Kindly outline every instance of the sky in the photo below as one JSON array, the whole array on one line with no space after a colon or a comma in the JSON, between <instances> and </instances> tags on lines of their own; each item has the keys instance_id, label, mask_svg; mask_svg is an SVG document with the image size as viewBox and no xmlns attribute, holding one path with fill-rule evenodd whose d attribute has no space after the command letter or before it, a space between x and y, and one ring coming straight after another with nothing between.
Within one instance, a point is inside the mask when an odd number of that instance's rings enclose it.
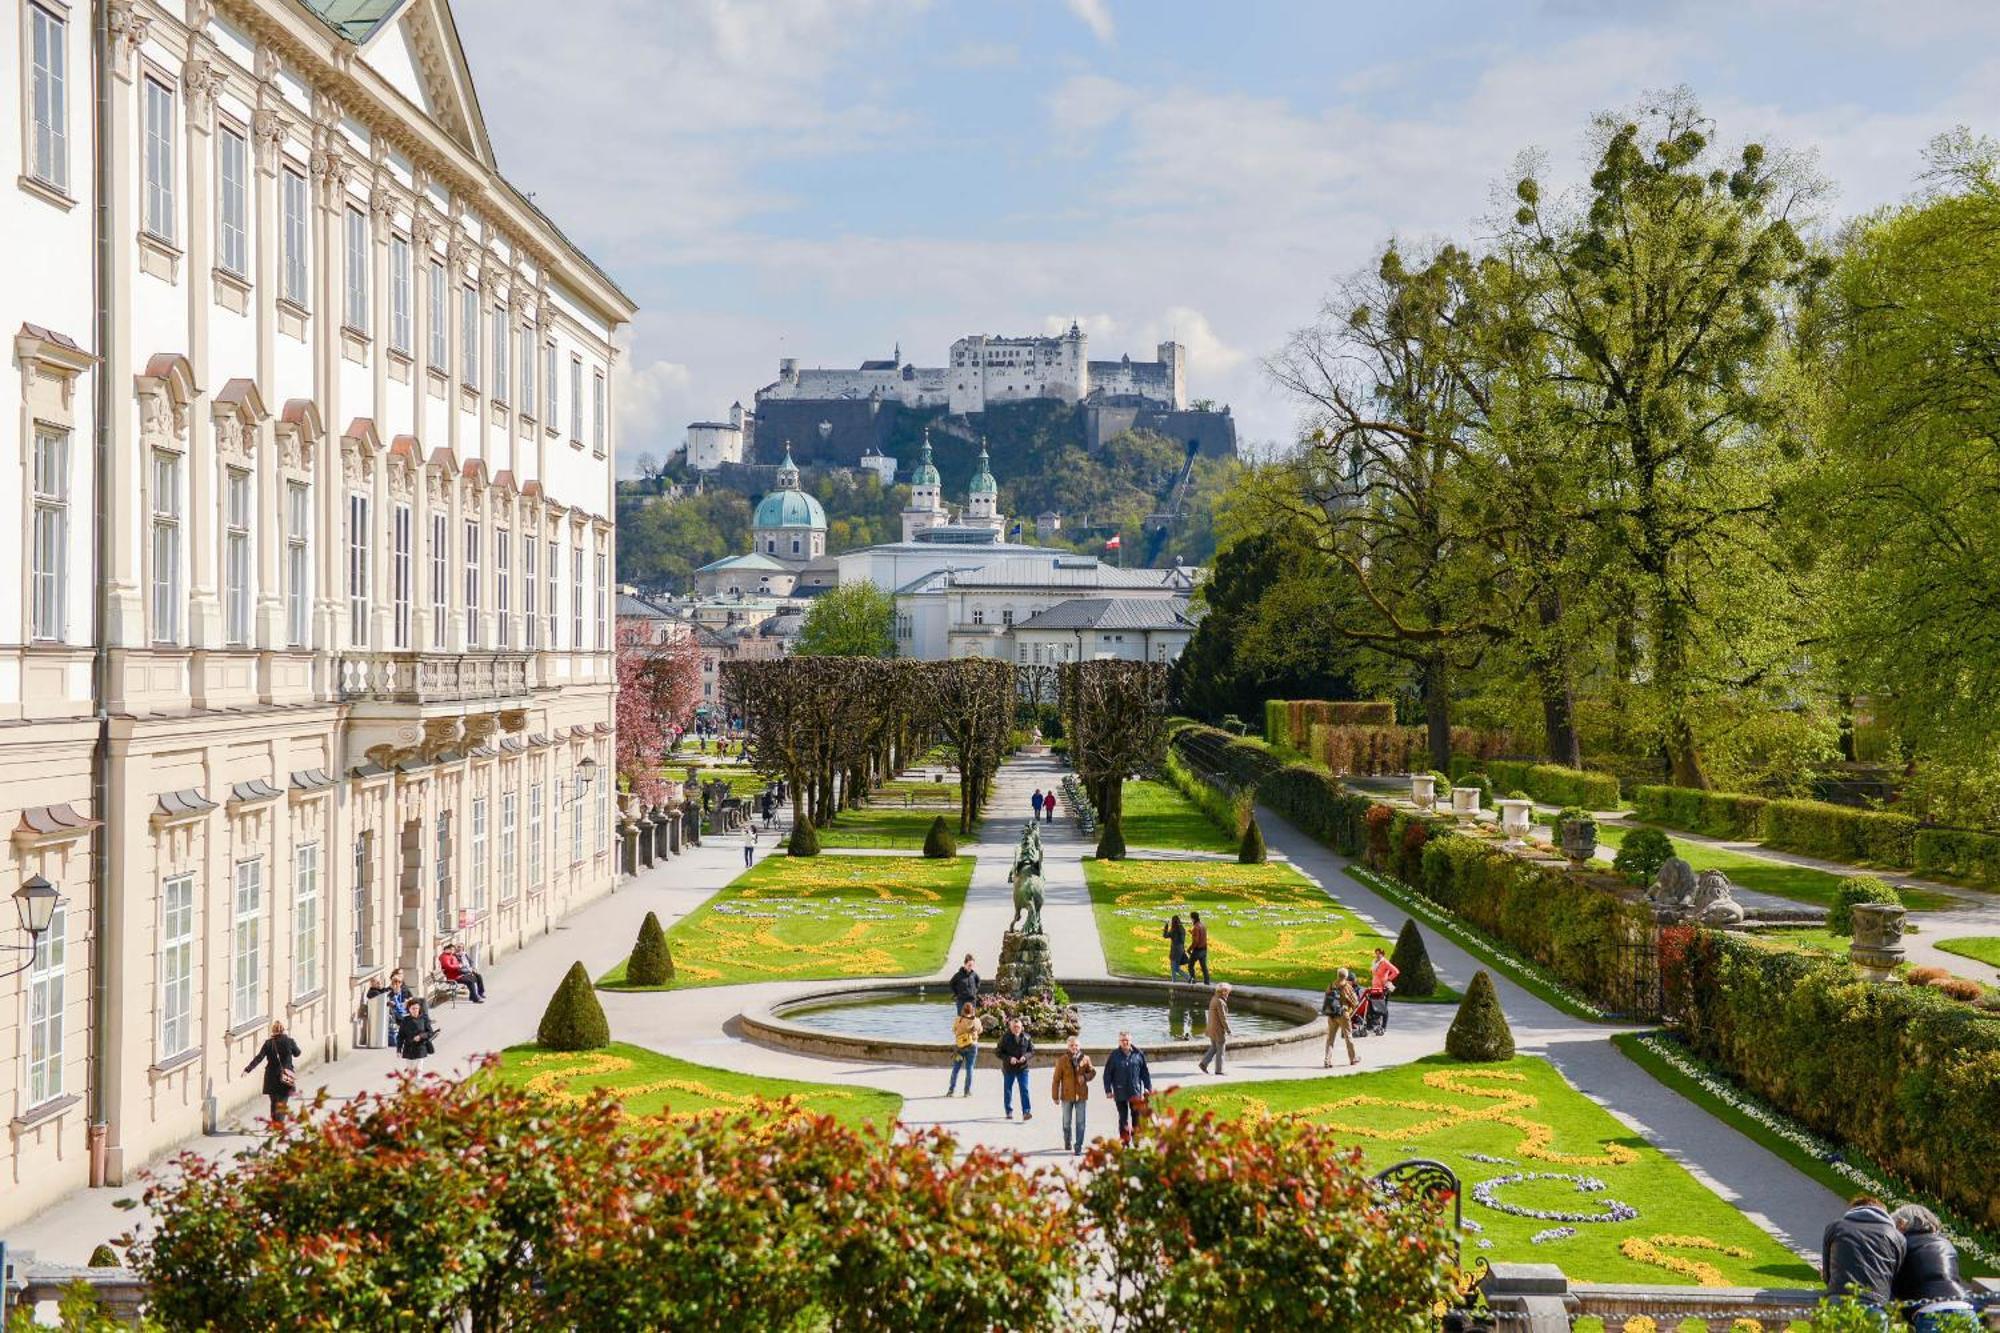
<instances>
[{"instance_id":1,"label":"sky","mask_svg":"<svg viewBox=\"0 0 2000 1333\"><path fill-rule=\"evenodd\" d=\"M1262 361L1387 242L1478 241L1523 152L1541 152L1556 182L1581 182L1591 115L1634 105L1646 92L1687 85L1709 113L1724 144L1756 141L1810 155L1831 184L1825 226L1909 196L1931 137L1959 125L2000 136L2000 2L1835 3L1831 0L1509 0L1356 4L1346 0L587 0L458 0L454 8L498 162L639 304L620 405L621 470L680 446L687 421L715 418L774 379L782 355L808 366L851 366L900 348L909 362L939 366L958 335L1052 333L1080 321L1095 359L1146 358L1167 337L1187 345L1192 395L1231 404L1246 446L1291 440L1298 411L1267 380Z\"/></svg>"}]
</instances>

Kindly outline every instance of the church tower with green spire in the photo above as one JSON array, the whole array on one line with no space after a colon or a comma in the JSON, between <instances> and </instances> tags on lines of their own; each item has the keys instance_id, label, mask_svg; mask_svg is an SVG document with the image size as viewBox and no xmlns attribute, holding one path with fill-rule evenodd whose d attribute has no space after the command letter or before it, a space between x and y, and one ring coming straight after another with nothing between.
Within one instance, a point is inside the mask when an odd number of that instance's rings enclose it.
<instances>
[{"instance_id":1,"label":"church tower with green spire","mask_svg":"<svg viewBox=\"0 0 2000 1333\"><path fill-rule=\"evenodd\" d=\"M910 482L911 492L909 503L902 515L903 538L905 542L916 540L916 534L949 522L949 513L942 496L941 476L934 464L929 434L927 429L923 438L918 466L913 471Z\"/></svg>"}]
</instances>

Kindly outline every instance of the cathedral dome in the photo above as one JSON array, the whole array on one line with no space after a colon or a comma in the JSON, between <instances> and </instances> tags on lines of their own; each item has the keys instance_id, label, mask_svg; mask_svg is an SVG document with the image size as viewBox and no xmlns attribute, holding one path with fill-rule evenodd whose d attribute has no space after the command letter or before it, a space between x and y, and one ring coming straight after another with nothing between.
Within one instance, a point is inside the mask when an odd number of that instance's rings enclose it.
<instances>
[{"instance_id":1,"label":"cathedral dome","mask_svg":"<svg viewBox=\"0 0 2000 1333\"><path fill-rule=\"evenodd\" d=\"M823 507L816 498L798 489L773 490L762 498L754 513L753 525L756 529L799 528L826 529L827 521Z\"/></svg>"}]
</instances>

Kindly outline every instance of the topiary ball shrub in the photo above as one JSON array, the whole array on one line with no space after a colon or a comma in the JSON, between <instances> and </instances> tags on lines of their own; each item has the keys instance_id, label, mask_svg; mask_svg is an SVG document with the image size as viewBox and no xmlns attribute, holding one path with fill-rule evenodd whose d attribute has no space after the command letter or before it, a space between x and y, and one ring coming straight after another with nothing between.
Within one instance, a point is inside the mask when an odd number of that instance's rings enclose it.
<instances>
[{"instance_id":1,"label":"topiary ball shrub","mask_svg":"<svg viewBox=\"0 0 2000 1333\"><path fill-rule=\"evenodd\" d=\"M1853 931L1852 908L1859 903L1880 903L1900 905L1901 899L1895 889L1884 881L1871 876L1854 876L1843 879L1837 887L1835 901L1828 911L1827 926L1829 932L1838 935L1851 935Z\"/></svg>"},{"instance_id":2,"label":"topiary ball shrub","mask_svg":"<svg viewBox=\"0 0 2000 1333\"><path fill-rule=\"evenodd\" d=\"M787 843L788 854L794 857L808 857L820 854L820 845L816 830L811 821L807 819L801 819L795 825Z\"/></svg>"},{"instance_id":3,"label":"topiary ball shrub","mask_svg":"<svg viewBox=\"0 0 2000 1333\"><path fill-rule=\"evenodd\" d=\"M1642 828L1627 834L1613 861L1614 870L1633 882L1642 885L1651 883L1664 863L1674 855L1671 841L1666 834L1656 829Z\"/></svg>"},{"instance_id":4,"label":"topiary ball shrub","mask_svg":"<svg viewBox=\"0 0 2000 1333\"><path fill-rule=\"evenodd\" d=\"M1525 791L1520 789L1514 789L1509 791L1506 799L1513 800L1525 800L1532 801L1533 798Z\"/></svg>"},{"instance_id":5,"label":"topiary ball shrub","mask_svg":"<svg viewBox=\"0 0 2000 1333\"><path fill-rule=\"evenodd\" d=\"M1403 997L1428 997L1436 992L1438 983L1425 943L1414 920L1406 919L1392 951L1391 962L1397 968L1396 995Z\"/></svg>"},{"instance_id":6,"label":"topiary ball shrub","mask_svg":"<svg viewBox=\"0 0 2000 1333\"><path fill-rule=\"evenodd\" d=\"M1096 858L1106 860L1124 860L1128 852L1122 832L1121 820L1113 818L1105 821L1101 829L1096 851Z\"/></svg>"},{"instance_id":7,"label":"topiary ball shrub","mask_svg":"<svg viewBox=\"0 0 2000 1333\"><path fill-rule=\"evenodd\" d=\"M1261 864L1267 860L1267 850L1260 826L1254 814L1252 814L1244 830L1239 849L1239 864Z\"/></svg>"},{"instance_id":8,"label":"topiary ball shrub","mask_svg":"<svg viewBox=\"0 0 2000 1333\"><path fill-rule=\"evenodd\" d=\"M1511 1059L1515 1052L1514 1041L1489 974L1483 969L1475 973L1448 1032L1445 1043L1446 1052L1455 1059L1468 1062L1499 1062Z\"/></svg>"},{"instance_id":9,"label":"topiary ball shrub","mask_svg":"<svg viewBox=\"0 0 2000 1333\"><path fill-rule=\"evenodd\" d=\"M923 847L923 856L930 859L951 859L958 854L957 843L943 815L937 815L928 830Z\"/></svg>"},{"instance_id":10,"label":"topiary ball shrub","mask_svg":"<svg viewBox=\"0 0 2000 1333\"><path fill-rule=\"evenodd\" d=\"M664 986L673 976L673 966L664 930L656 914L650 910L644 918L627 965L626 980L628 984L638 986Z\"/></svg>"},{"instance_id":11,"label":"topiary ball shrub","mask_svg":"<svg viewBox=\"0 0 2000 1333\"><path fill-rule=\"evenodd\" d=\"M578 960L565 975L544 1012L537 1030L537 1044L546 1049L557 1051L578 1051L604 1048L610 1041L608 1021L582 963Z\"/></svg>"},{"instance_id":12,"label":"topiary ball shrub","mask_svg":"<svg viewBox=\"0 0 2000 1333\"><path fill-rule=\"evenodd\" d=\"M1455 785L1463 787L1476 788L1480 793L1481 809L1491 809L1494 805L1495 792L1489 776L1482 772L1470 772Z\"/></svg>"}]
</instances>

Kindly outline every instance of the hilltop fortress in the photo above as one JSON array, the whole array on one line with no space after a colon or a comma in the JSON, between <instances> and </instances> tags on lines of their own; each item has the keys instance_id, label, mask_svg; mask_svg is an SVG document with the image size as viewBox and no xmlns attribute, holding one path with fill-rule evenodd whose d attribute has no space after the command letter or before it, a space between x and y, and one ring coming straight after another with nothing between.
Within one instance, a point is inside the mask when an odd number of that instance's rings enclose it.
<instances>
[{"instance_id":1,"label":"hilltop fortress","mask_svg":"<svg viewBox=\"0 0 2000 1333\"><path fill-rule=\"evenodd\" d=\"M801 368L796 358L782 358L777 379L756 391L751 411L735 403L725 420L689 424L686 453L693 469L709 471L791 449L800 462L854 466L894 465L885 454L894 436L910 433L911 417L972 417L999 405L1041 403L1075 408L1084 445L1093 449L1126 430L1145 429L1180 440L1195 440L1208 457L1235 454L1235 426L1227 410L1190 409L1185 346L1173 341L1158 343L1152 361L1088 359L1088 336L1074 322L1063 335L1021 337L970 335L952 342L948 365L929 367L903 363L899 344L891 358L866 360L854 369Z\"/></svg>"}]
</instances>

